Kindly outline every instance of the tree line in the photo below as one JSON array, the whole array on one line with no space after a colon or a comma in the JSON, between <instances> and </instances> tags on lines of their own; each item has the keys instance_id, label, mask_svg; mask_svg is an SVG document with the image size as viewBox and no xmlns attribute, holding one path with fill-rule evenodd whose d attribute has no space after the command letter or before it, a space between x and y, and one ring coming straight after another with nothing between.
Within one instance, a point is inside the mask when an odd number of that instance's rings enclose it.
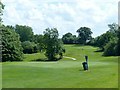
<instances>
[{"instance_id":1,"label":"tree line","mask_svg":"<svg viewBox=\"0 0 120 90\"><path fill-rule=\"evenodd\" d=\"M89 43L91 45L99 47L101 49L98 51L103 51L103 55L106 56L116 56L120 55L119 50L120 50L119 47L120 44L119 43L120 38L119 33L120 29L118 28L118 24L114 23L112 24L108 24L109 30L105 33L104 33L101 35L97 37L92 39Z\"/></svg>"},{"instance_id":2,"label":"tree line","mask_svg":"<svg viewBox=\"0 0 120 90\"><path fill-rule=\"evenodd\" d=\"M34 35L34 34L31 27L27 26L17 25L15 27L11 26L7 26L3 25L1 27L2 32L0 33L2 36L2 40L1 38L2 44L2 59L3 63L5 61L22 61L23 57L23 53L26 54L30 54L40 52L45 52L45 56L49 59L47 60L57 60L62 58L63 54L65 51L64 46L63 48L63 44L61 40L61 39L58 38L59 36L58 30L55 28L47 28L43 33L43 35L36 35L38 34Z\"/></svg>"},{"instance_id":3,"label":"tree line","mask_svg":"<svg viewBox=\"0 0 120 90\"><path fill-rule=\"evenodd\" d=\"M81 27L77 30L76 31L78 34L78 36L74 35L73 34L69 32L63 35L62 38L59 38L59 34L57 28L48 28L44 30L43 34L34 34L32 29L30 26L22 25L10 26L6 26L2 24L2 19L0 18L0 33L2 37L0 38L1 42L0 46L2 49L2 61L22 61L23 59L23 53L26 54L28 54L40 52L45 52L45 56L49 59L47 60L57 60L62 58L63 56L63 52L64 54L66 50L65 49L63 46L63 44L75 44L90 45L95 46L100 48L99 52L100 51L103 51L103 55L106 56L116 56L120 55L120 28L116 23L110 24L108 25L109 29L107 32L95 38L94 38L91 36L93 32L91 30L89 27ZM4 6L1 2L0 5L0 16L2 15L2 12L4 8Z\"/></svg>"},{"instance_id":4,"label":"tree line","mask_svg":"<svg viewBox=\"0 0 120 90\"><path fill-rule=\"evenodd\" d=\"M90 28L86 27L82 27L77 30L76 32L78 33L78 38L76 35L72 35L72 33L69 33L71 32L64 34L66 35L63 35L62 39L65 45L66 44L77 44L90 45L95 46L100 48L100 50L97 50L103 52L103 55L106 56L116 56L120 55L120 50L119 52L120 48L120 26L119 28L118 24L114 23L110 24L108 24L109 30L105 33L101 34L103 35L98 36L95 38L94 38L90 35L93 33Z\"/></svg>"},{"instance_id":5,"label":"tree line","mask_svg":"<svg viewBox=\"0 0 120 90\"><path fill-rule=\"evenodd\" d=\"M69 32L64 35L63 34L62 40L64 44L84 44L82 45L88 44L86 43L92 39L92 36L91 36L93 32L92 32L90 28L86 27L81 27L76 31L78 34L78 36L75 35L71 35L73 34Z\"/></svg>"}]
</instances>

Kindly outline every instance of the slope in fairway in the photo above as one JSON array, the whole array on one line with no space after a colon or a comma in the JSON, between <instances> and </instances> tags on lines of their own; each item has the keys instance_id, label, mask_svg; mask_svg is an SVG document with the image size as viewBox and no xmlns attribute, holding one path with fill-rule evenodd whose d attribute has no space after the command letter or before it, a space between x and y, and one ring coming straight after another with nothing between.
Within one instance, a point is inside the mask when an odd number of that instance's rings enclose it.
<instances>
[{"instance_id":1,"label":"slope in fairway","mask_svg":"<svg viewBox=\"0 0 120 90\"><path fill-rule=\"evenodd\" d=\"M100 52L93 52L97 50L97 48L89 46L83 46L69 45L65 45L66 51L65 56L68 57L72 57L77 59L75 60L73 60L69 58L63 58L62 60L55 62L27 62L27 60L30 61L29 55L25 55L26 59L25 57L26 61L24 62L7 62L2 64L3 70L3 79L2 77L3 84L2 88L117 88L118 86L118 62L117 57L104 57L100 56L103 54ZM85 61L84 56L84 55L88 55L89 57L89 62L88 60L89 66L89 70L87 71L83 71L82 64L83 61ZM43 58L43 55L37 53L32 56L32 59L38 59L39 54L41 57L39 58Z\"/></svg>"}]
</instances>

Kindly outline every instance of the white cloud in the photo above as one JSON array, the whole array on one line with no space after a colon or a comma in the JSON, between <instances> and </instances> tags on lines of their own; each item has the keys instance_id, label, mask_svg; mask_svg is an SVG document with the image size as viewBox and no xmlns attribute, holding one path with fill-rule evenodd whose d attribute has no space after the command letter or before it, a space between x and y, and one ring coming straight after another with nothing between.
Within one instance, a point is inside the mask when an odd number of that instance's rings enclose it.
<instances>
[{"instance_id":1,"label":"white cloud","mask_svg":"<svg viewBox=\"0 0 120 90\"><path fill-rule=\"evenodd\" d=\"M107 30L108 30L107 25L107 24L115 22L117 23L118 11L117 10L117 4L118 0L51 0L9 0L3 0L3 2L6 6L5 7L3 18L4 24L9 25L13 25L17 24L28 25L32 27L34 32L39 34L40 33L41 33L41 35L45 28L52 27L50 28L55 27L59 29L60 35L62 35L68 32L70 32L76 34L77 34L76 31L77 29L83 26L87 26L91 28L94 33L93 36L96 36L101 34Z\"/></svg>"}]
</instances>

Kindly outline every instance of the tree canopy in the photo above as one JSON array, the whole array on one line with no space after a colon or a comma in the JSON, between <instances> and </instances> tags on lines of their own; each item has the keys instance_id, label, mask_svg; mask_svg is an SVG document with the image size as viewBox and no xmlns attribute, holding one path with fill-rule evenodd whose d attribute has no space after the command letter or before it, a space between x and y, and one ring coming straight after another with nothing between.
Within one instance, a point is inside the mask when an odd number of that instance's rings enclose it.
<instances>
[{"instance_id":1,"label":"tree canopy","mask_svg":"<svg viewBox=\"0 0 120 90\"><path fill-rule=\"evenodd\" d=\"M118 39L117 46L117 55L119 55L120 57L120 27L119 25L117 35Z\"/></svg>"},{"instance_id":2,"label":"tree canopy","mask_svg":"<svg viewBox=\"0 0 120 90\"><path fill-rule=\"evenodd\" d=\"M43 49L44 51L44 45L45 47L44 42L44 36L40 34L41 35L36 35L38 34L34 35L33 41L37 44L39 52L40 50L40 53Z\"/></svg>"},{"instance_id":3,"label":"tree canopy","mask_svg":"<svg viewBox=\"0 0 120 90\"><path fill-rule=\"evenodd\" d=\"M78 42L81 44L86 44L87 40L91 40L92 36L91 37L92 32L90 28L86 27L82 27L77 30L78 36Z\"/></svg>"},{"instance_id":4,"label":"tree canopy","mask_svg":"<svg viewBox=\"0 0 120 90\"><path fill-rule=\"evenodd\" d=\"M23 43L22 41L23 53L27 54L26 53L28 54L35 53L36 53L38 49L37 44L36 44L33 42L28 41L24 41Z\"/></svg>"},{"instance_id":5,"label":"tree canopy","mask_svg":"<svg viewBox=\"0 0 120 90\"><path fill-rule=\"evenodd\" d=\"M47 28L44 32L44 40L45 50L45 54L49 61L50 60L56 60L56 56L59 55L60 55L60 59L62 56L62 54L64 50L62 45L62 41L61 43L60 39L58 39L59 33L58 35L58 30L55 28L51 29Z\"/></svg>"},{"instance_id":6,"label":"tree canopy","mask_svg":"<svg viewBox=\"0 0 120 90\"><path fill-rule=\"evenodd\" d=\"M19 35L12 29L4 26L1 26L2 33L1 31L0 33L2 36L1 40L2 42L2 59L3 63L5 61L21 61L22 60L22 56L23 52L22 54L22 48L21 43L19 39Z\"/></svg>"},{"instance_id":7,"label":"tree canopy","mask_svg":"<svg viewBox=\"0 0 120 90\"><path fill-rule=\"evenodd\" d=\"M70 33L65 33L67 34L63 35L62 40L64 44L73 44L77 43L77 39L76 35L72 35L72 33L68 32Z\"/></svg>"},{"instance_id":8,"label":"tree canopy","mask_svg":"<svg viewBox=\"0 0 120 90\"><path fill-rule=\"evenodd\" d=\"M15 28L16 34L17 32L20 36L20 38L21 42L26 41L32 41L33 39L33 33L32 28L28 26L16 25Z\"/></svg>"},{"instance_id":9,"label":"tree canopy","mask_svg":"<svg viewBox=\"0 0 120 90\"><path fill-rule=\"evenodd\" d=\"M117 46L118 39L118 35L117 37L118 33L118 25L114 23L112 24L108 24L109 30L105 33L97 37L93 40L92 39L92 43L95 47L96 46L100 47L101 51L104 51L103 55L108 56L113 56L117 55L118 45Z\"/></svg>"}]
</instances>

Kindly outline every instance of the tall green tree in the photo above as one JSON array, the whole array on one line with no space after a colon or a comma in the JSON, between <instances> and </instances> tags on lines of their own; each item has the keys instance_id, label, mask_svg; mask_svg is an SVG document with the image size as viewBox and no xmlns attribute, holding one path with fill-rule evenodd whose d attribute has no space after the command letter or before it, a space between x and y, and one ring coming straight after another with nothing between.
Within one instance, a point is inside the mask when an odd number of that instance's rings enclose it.
<instances>
[{"instance_id":1,"label":"tall green tree","mask_svg":"<svg viewBox=\"0 0 120 90\"><path fill-rule=\"evenodd\" d=\"M91 40L92 38L91 33L92 35L92 32L90 28L86 27L82 27L77 30L78 36L78 42L81 44L86 44L87 40Z\"/></svg>"},{"instance_id":2,"label":"tall green tree","mask_svg":"<svg viewBox=\"0 0 120 90\"><path fill-rule=\"evenodd\" d=\"M2 44L2 60L3 62L8 61L21 61L22 60L22 56L23 52L22 54L22 48L21 43L19 39L19 35L12 29L5 26L2 26L1 29L2 32L0 32L0 35L2 35L2 40L1 38Z\"/></svg>"},{"instance_id":3,"label":"tall green tree","mask_svg":"<svg viewBox=\"0 0 120 90\"><path fill-rule=\"evenodd\" d=\"M65 33L67 34L63 35L62 40L64 44L72 44L77 43L77 39L76 35L72 35L72 33Z\"/></svg>"},{"instance_id":4,"label":"tall green tree","mask_svg":"<svg viewBox=\"0 0 120 90\"><path fill-rule=\"evenodd\" d=\"M56 60L56 56L59 55L60 55L61 58L62 56L62 54L64 50L63 47L62 42L58 39L59 33L58 35L58 30L55 28L51 29L47 28L44 32L44 38L45 52L46 50L45 54L49 61L50 60Z\"/></svg>"},{"instance_id":5,"label":"tall green tree","mask_svg":"<svg viewBox=\"0 0 120 90\"><path fill-rule=\"evenodd\" d=\"M2 42L1 44L2 34L1 36L2 30L1 31L2 28L2 17L1 17L3 14L4 5L3 5L1 1L0 0L0 60L2 60Z\"/></svg>"},{"instance_id":6,"label":"tall green tree","mask_svg":"<svg viewBox=\"0 0 120 90\"><path fill-rule=\"evenodd\" d=\"M117 55L120 56L120 27L119 25L117 35L118 39L117 46Z\"/></svg>"},{"instance_id":7,"label":"tall green tree","mask_svg":"<svg viewBox=\"0 0 120 90\"><path fill-rule=\"evenodd\" d=\"M118 32L118 25L115 23L111 24L108 24L109 30L105 33L97 37L93 40L94 44L93 45L100 47L101 51L104 51L103 55L108 56L113 56L117 55L118 46L117 45L118 39L117 34L119 37Z\"/></svg>"},{"instance_id":8,"label":"tall green tree","mask_svg":"<svg viewBox=\"0 0 120 90\"><path fill-rule=\"evenodd\" d=\"M38 48L38 49L40 52L44 50L44 45L45 47L44 42L44 36L42 35L36 35L38 34L34 35L34 37L33 41L37 44Z\"/></svg>"},{"instance_id":9,"label":"tall green tree","mask_svg":"<svg viewBox=\"0 0 120 90\"><path fill-rule=\"evenodd\" d=\"M20 38L21 42L28 41L32 41L33 39L33 35L34 35L31 27L27 26L17 25L15 26L15 30L20 36Z\"/></svg>"},{"instance_id":10,"label":"tall green tree","mask_svg":"<svg viewBox=\"0 0 120 90\"><path fill-rule=\"evenodd\" d=\"M103 55L106 56L116 56L117 55L116 51L117 49L116 44L117 46L117 41L116 40L112 40L108 42L104 47L105 49Z\"/></svg>"},{"instance_id":11,"label":"tall green tree","mask_svg":"<svg viewBox=\"0 0 120 90\"><path fill-rule=\"evenodd\" d=\"M109 37L111 37L110 34L111 33L106 33L102 34L102 35L97 37L95 40L96 40L95 43L96 46L100 47L101 50L104 51L104 46L109 42L111 38Z\"/></svg>"}]
</instances>

